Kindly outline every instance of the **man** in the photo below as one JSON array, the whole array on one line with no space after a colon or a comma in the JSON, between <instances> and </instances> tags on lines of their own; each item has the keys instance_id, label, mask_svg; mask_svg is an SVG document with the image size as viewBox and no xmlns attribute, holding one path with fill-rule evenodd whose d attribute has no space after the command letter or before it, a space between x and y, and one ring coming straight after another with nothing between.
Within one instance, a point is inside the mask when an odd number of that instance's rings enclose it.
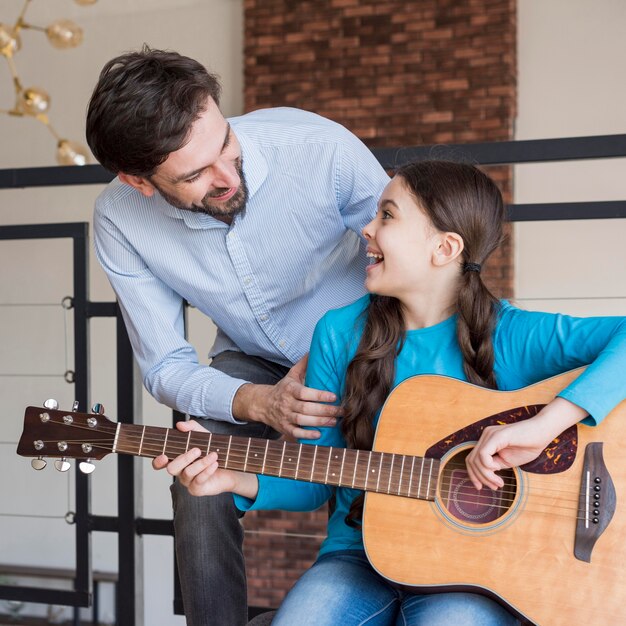
<instances>
[{"instance_id":1,"label":"man","mask_svg":"<svg viewBox=\"0 0 626 626\"><path fill-rule=\"evenodd\" d=\"M87 118L87 139L96 159L118 176L97 199L94 219L95 251L116 292L146 389L160 402L203 420L212 432L276 438L281 433L295 437L318 438L319 431L302 428L334 424L337 408L327 405L335 396L303 386L306 356L314 325L326 310L349 303L364 293L365 248L358 234L375 212L376 202L389 178L365 146L345 128L311 113L287 108L261 110L228 120L219 112L220 83L197 62L175 53L147 49L115 58L104 66L90 102ZM237 626L247 622L246 582L242 550L243 532L231 497L192 498L177 482L172 486L176 548L187 624ZM195 349L184 339L183 304L185 300L211 318L218 328L210 366L199 365Z\"/></svg>"}]
</instances>

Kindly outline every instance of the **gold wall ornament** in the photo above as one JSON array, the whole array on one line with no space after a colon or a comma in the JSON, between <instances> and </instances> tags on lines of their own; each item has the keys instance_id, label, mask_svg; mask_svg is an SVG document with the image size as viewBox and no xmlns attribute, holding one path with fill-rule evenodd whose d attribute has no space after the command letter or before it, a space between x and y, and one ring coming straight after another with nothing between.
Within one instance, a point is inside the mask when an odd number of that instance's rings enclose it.
<instances>
[{"instance_id":1,"label":"gold wall ornament","mask_svg":"<svg viewBox=\"0 0 626 626\"><path fill-rule=\"evenodd\" d=\"M63 49L77 47L83 41L83 31L79 26L70 20L63 19L53 23L46 28L46 33L51 44L58 49Z\"/></svg>"},{"instance_id":2,"label":"gold wall ornament","mask_svg":"<svg viewBox=\"0 0 626 626\"><path fill-rule=\"evenodd\" d=\"M28 8L33 0L25 0L18 18L13 26L0 22L0 55L6 59L13 81L15 96L14 106L10 109L0 109L0 113L18 117L30 117L44 124L57 141L56 160L61 165L83 165L89 162L89 151L80 144L60 137L50 123L48 116L50 105L50 97L46 91L38 87L24 88L18 74L14 58L22 46L20 31L28 29L45 33L50 44L57 49L65 49L77 47L83 40L83 29L72 21L67 19L58 19L46 27L37 26L26 22L25 17ZM94 4L97 0L75 0L76 4L86 6Z\"/></svg>"},{"instance_id":3,"label":"gold wall ornament","mask_svg":"<svg viewBox=\"0 0 626 626\"><path fill-rule=\"evenodd\" d=\"M42 89L35 87L30 87L32 88L23 89L20 94L20 99L17 105L18 110L27 115L31 115L36 116L47 112L50 105L50 97L48 93Z\"/></svg>"},{"instance_id":4,"label":"gold wall ornament","mask_svg":"<svg viewBox=\"0 0 626 626\"><path fill-rule=\"evenodd\" d=\"M83 146L76 142L61 139L57 145L56 158L58 163L62 165L84 165L88 163L89 159L88 152Z\"/></svg>"},{"instance_id":5,"label":"gold wall ornament","mask_svg":"<svg viewBox=\"0 0 626 626\"><path fill-rule=\"evenodd\" d=\"M7 57L12 56L21 48L21 40L18 34L14 30L13 28L2 23L0 23L0 54Z\"/></svg>"}]
</instances>

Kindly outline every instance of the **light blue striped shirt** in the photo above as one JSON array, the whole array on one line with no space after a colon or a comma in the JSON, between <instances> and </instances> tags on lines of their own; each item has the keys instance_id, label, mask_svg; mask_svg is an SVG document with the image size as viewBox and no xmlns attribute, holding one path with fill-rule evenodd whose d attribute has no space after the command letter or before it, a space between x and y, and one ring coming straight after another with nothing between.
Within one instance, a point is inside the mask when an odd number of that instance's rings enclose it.
<instances>
[{"instance_id":1,"label":"light blue striped shirt","mask_svg":"<svg viewBox=\"0 0 626 626\"><path fill-rule=\"evenodd\" d=\"M116 178L97 199L94 220L95 251L117 295L146 389L161 403L193 415L234 422L231 407L235 392L245 382L198 363L197 352L184 338L183 305L184 299L212 319L220 330L210 356L226 350L238 350L288 366L307 353L315 325L327 310L343 306L364 294L365 253L360 229L374 217L377 201L389 178L365 145L342 126L309 112L286 108L258 110L229 120L241 147L249 196L245 212L237 216L230 226L207 215L174 208L158 194L148 198Z\"/></svg>"}]
</instances>

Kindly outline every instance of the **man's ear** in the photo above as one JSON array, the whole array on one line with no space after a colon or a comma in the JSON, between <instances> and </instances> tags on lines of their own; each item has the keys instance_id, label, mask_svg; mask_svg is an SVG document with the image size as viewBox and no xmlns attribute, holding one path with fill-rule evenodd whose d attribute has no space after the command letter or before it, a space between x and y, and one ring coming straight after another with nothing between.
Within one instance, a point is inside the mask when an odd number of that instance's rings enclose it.
<instances>
[{"instance_id":1,"label":"man's ear","mask_svg":"<svg viewBox=\"0 0 626 626\"><path fill-rule=\"evenodd\" d=\"M146 177L125 174L123 173L118 173L118 177L120 181L131 186L136 189L146 197L150 197L154 194L155 188Z\"/></svg>"},{"instance_id":2,"label":"man's ear","mask_svg":"<svg viewBox=\"0 0 626 626\"><path fill-rule=\"evenodd\" d=\"M433 252L433 264L437 266L444 266L457 259L464 249L464 243L463 239L459 234L452 232L440 233L440 238L438 244Z\"/></svg>"}]
</instances>

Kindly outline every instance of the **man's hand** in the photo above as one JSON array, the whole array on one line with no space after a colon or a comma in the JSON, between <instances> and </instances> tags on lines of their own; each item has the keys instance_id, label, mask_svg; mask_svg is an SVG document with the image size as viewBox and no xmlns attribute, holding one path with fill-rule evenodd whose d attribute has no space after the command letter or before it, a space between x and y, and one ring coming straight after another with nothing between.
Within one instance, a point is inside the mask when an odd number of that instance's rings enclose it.
<instances>
[{"instance_id":1,"label":"man's hand","mask_svg":"<svg viewBox=\"0 0 626 626\"><path fill-rule=\"evenodd\" d=\"M246 384L239 388L233 400L233 414L234 418L266 423L278 431L296 438L317 439L320 435L319 430L305 430L304 426L316 427L333 426L337 423L335 419L339 412L339 407L324 403L335 402L336 396L332 393L309 388L303 385L308 358L308 354L292 367L284 378L274 385L266 385Z\"/></svg>"},{"instance_id":2,"label":"man's hand","mask_svg":"<svg viewBox=\"0 0 626 626\"><path fill-rule=\"evenodd\" d=\"M226 492L232 492L252 499L256 498L258 490L258 481L255 475L218 468L218 455L214 451L205 456L198 448L193 448L169 462L167 455L161 455L153 459L152 465L156 469L166 468L169 474L178 478L179 482L187 488L191 495L200 496L216 495ZM177 429L183 432L195 431L209 432L195 421L177 422Z\"/></svg>"}]
</instances>

